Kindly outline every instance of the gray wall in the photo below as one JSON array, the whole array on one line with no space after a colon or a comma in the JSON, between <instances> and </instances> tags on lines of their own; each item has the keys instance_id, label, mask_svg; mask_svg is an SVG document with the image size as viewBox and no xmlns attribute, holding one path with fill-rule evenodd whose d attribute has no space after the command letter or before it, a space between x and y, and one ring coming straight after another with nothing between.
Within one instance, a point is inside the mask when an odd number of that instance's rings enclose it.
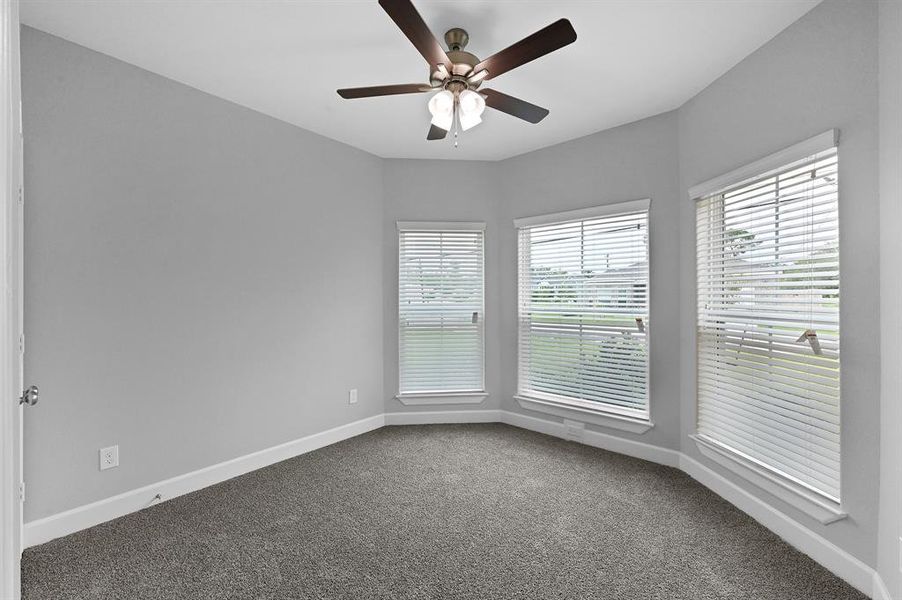
<instances>
[{"instance_id":1,"label":"gray wall","mask_svg":"<svg viewBox=\"0 0 902 600\"><path fill-rule=\"evenodd\" d=\"M879 428L879 209L877 189L877 3L826 0L727 73L679 110L681 202L681 291L682 450L870 565L876 564ZM832 128L840 128L840 215L842 371L842 499L849 518L826 527L796 509L760 491L701 456L688 436L695 428L695 318L694 207L687 197L689 187Z\"/></svg>"},{"instance_id":2,"label":"gray wall","mask_svg":"<svg viewBox=\"0 0 902 600\"><path fill-rule=\"evenodd\" d=\"M42 401L25 416L25 471L29 489L25 520L31 520L382 412L382 258L373 249L382 245L382 171L378 158L26 27L22 37L26 195L26 380L41 385ZM98 448L119 443L121 467L99 472ZM350 407L346 396L350 387L359 388L359 404Z\"/></svg>"},{"instance_id":3,"label":"gray wall","mask_svg":"<svg viewBox=\"0 0 902 600\"><path fill-rule=\"evenodd\" d=\"M498 262L500 243L500 230L496 207L499 192L494 163L484 162L425 160L385 160L384 167L383 259L385 287L384 310L384 384L385 407L388 412L409 412L439 410L469 410L499 408L499 324L503 312L499 303ZM487 398L477 405L406 406L395 399L398 389L398 246L397 221L473 221L486 223L485 240L485 357ZM462 186L448 184L449 169L456 181L466 183Z\"/></svg>"},{"instance_id":4,"label":"gray wall","mask_svg":"<svg viewBox=\"0 0 902 600\"><path fill-rule=\"evenodd\" d=\"M679 445L679 366L672 353L679 343L678 310L677 300L679 290L678 269L679 232L676 226L678 207L677 119L675 113L671 112L507 160L499 164L501 187L501 253L500 278L502 314L502 408L555 421L547 415L521 409L513 399L517 383L517 242L513 219L645 198L651 198L650 221L650 376L651 412L655 427L641 436L613 430L606 431L644 442L676 449Z\"/></svg>"},{"instance_id":5,"label":"gray wall","mask_svg":"<svg viewBox=\"0 0 902 600\"><path fill-rule=\"evenodd\" d=\"M880 78L879 107L880 131L880 197L881 349L881 483L878 550L878 569L884 582L895 598L902 599L902 577L899 570L900 537L902 526L902 235L902 98L902 0L887 0L880 3L879 24L880 56L879 60Z\"/></svg>"}]
</instances>

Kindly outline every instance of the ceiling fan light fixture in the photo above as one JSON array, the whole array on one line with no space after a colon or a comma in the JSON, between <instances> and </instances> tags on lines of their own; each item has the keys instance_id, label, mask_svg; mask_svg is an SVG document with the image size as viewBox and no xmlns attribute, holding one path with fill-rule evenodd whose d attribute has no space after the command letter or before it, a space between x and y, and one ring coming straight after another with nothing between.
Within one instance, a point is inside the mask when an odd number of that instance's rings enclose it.
<instances>
[{"instance_id":1,"label":"ceiling fan light fixture","mask_svg":"<svg viewBox=\"0 0 902 600\"><path fill-rule=\"evenodd\" d=\"M439 92L431 98L428 104L428 108L433 117L436 117L442 115L452 115L454 107L454 96L449 90L444 90Z\"/></svg>"},{"instance_id":2,"label":"ceiling fan light fixture","mask_svg":"<svg viewBox=\"0 0 902 600\"><path fill-rule=\"evenodd\" d=\"M438 93L431 98L428 104L428 108L432 116L431 124L447 131L450 130L453 122L453 117L455 102L454 96L450 91L444 90Z\"/></svg>"},{"instance_id":3,"label":"ceiling fan light fixture","mask_svg":"<svg viewBox=\"0 0 902 600\"><path fill-rule=\"evenodd\" d=\"M431 124L446 131L450 131L453 123L453 117L452 113L447 115L436 115L431 119Z\"/></svg>"},{"instance_id":4,"label":"ceiling fan light fixture","mask_svg":"<svg viewBox=\"0 0 902 600\"><path fill-rule=\"evenodd\" d=\"M459 114L459 121L461 130L466 131L477 125L482 122L481 115L473 113L466 114L461 111Z\"/></svg>"},{"instance_id":5,"label":"ceiling fan light fixture","mask_svg":"<svg viewBox=\"0 0 902 600\"><path fill-rule=\"evenodd\" d=\"M470 116L480 117L484 111L486 106L485 99L479 94L471 90L463 90L459 96L459 105L461 117Z\"/></svg>"},{"instance_id":6,"label":"ceiling fan light fixture","mask_svg":"<svg viewBox=\"0 0 902 600\"><path fill-rule=\"evenodd\" d=\"M479 94L471 90L463 90L458 97L458 117L461 129L466 131L482 122L481 116L485 109L486 105L485 99Z\"/></svg>"},{"instance_id":7,"label":"ceiling fan light fixture","mask_svg":"<svg viewBox=\"0 0 902 600\"><path fill-rule=\"evenodd\" d=\"M442 89L427 102L433 123L426 136L427 141L444 139L458 120L454 135L456 147L459 131L469 129L482 122L481 115L487 106L531 123L538 123L548 115L548 110L494 90L486 89L479 93L473 91L484 82L548 54L576 41L577 36L570 21L562 18L483 60L464 49L469 39L468 33L457 26L445 32L446 51L438 42L410 0L379 0L380 5L424 58L430 67L429 84L401 84L339 89L337 94L346 99L421 93Z\"/></svg>"}]
</instances>

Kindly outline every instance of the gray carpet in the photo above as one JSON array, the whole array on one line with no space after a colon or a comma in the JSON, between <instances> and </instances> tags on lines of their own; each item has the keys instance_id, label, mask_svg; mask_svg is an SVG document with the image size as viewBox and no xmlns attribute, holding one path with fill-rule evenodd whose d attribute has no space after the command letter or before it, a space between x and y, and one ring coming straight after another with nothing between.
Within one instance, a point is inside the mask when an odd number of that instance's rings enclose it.
<instances>
[{"instance_id":1,"label":"gray carpet","mask_svg":"<svg viewBox=\"0 0 902 600\"><path fill-rule=\"evenodd\" d=\"M678 471L500 424L389 427L307 454L26 551L23 560L24 600L163 599L475 599L758 600L861 599L865 598L736 509Z\"/></svg>"}]
</instances>

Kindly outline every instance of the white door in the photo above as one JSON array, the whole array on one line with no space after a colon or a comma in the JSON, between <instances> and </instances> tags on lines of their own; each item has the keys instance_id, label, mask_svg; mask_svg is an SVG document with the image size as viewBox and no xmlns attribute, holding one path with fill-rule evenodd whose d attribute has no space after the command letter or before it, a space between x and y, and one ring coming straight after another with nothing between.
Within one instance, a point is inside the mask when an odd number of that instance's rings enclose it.
<instances>
[{"instance_id":1,"label":"white door","mask_svg":"<svg viewBox=\"0 0 902 600\"><path fill-rule=\"evenodd\" d=\"M23 389L23 361L24 355L22 285L23 272L22 149L20 118L19 39L18 0L0 1L0 252L2 259L0 274L0 357L0 466L0 598L18 599L20 595L20 565L23 505L22 470L22 405L18 402Z\"/></svg>"}]
</instances>

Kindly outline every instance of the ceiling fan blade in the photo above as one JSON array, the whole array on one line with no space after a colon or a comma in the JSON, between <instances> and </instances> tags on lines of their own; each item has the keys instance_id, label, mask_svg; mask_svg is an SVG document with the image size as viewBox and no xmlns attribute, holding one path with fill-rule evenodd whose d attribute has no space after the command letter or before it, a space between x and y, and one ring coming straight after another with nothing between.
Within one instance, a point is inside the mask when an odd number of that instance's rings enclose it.
<instances>
[{"instance_id":1,"label":"ceiling fan blade","mask_svg":"<svg viewBox=\"0 0 902 600\"><path fill-rule=\"evenodd\" d=\"M569 20L561 19L484 60L473 68L472 72L477 73L484 68L489 73L484 79L491 79L495 77L563 47L575 41L578 37Z\"/></svg>"},{"instance_id":2,"label":"ceiling fan blade","mask_svg":"<svg viewBox=\"0 0 902 600\"><path fill-rule=\"evenodd\" d=\"M522 100L491 89L486 89L478 91L485 97L486 106L498 110L527 121L534 124L539 122L549 114L549 110Z\"/></svg>"},{"instance_id":3,"label":"ceiling fan blade","mask_svg":"<svg viewBox=\"0 0 902 600\"><path fill-rule=\"evenodd\" d=\"M343 98L350 99L390 95L430 92L433 88L426 84L398 84L396 85L389 85L340 89L336 92Z\"/></svg>"},{"instance_id":4,"label":"ceiling fan blade","mask_svg":"<svg viewBox=\"0 0 902 600\"><path fill-rule=\"evenodd\" d=\"M426 139L429 140L436 140L443 139L447 136L448 131L434 125L431 125L428 133Z\"/></svg>"},{"instance_id":5,"label":"ceiling fan blade","mask_svg":"<svg viewBox=\"0 0 902 600\"><path fill-rule=\"evenodd\" d=\"M378 0L381 6L413 44L433 69L442 63L450 73L453 65L444 50L427 26L410 0Z\"/></svg>"}]
</instances>

